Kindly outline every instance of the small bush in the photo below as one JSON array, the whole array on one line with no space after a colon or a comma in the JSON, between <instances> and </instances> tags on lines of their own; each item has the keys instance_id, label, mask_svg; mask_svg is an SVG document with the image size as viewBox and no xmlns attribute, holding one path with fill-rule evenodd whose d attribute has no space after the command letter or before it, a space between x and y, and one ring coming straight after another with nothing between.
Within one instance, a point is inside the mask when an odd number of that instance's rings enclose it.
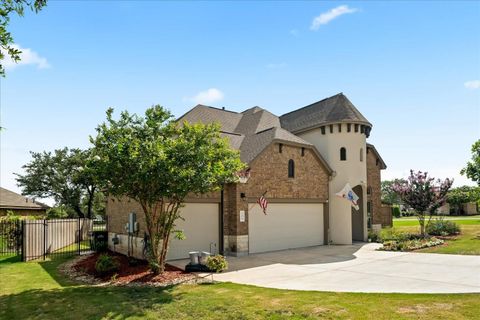
<instances>
[{"instance_id":1,"label":"small bush","mask_svg":"<svg viewBox=\"0 0 480 320\"><path fill-rule=\"evenodd\" d=\"M387 251L409 251L421 249L443 244L444 242L443 240L433 237L431 238L419 238L408 240L398 241L396 240L386 241L383 243L383 247L378 250Z\"/></svg>"},{"instance_id":2,"label":"small bush","mask_svg":"<svg viewBox=\"0 0 480 320\"><path fill-rule=\"evenodd\" d=\"M206 266L212 271L217 272L221 272L227 269L228 267L228 263L224 256L220 255L214 255L216 256L211 256L207 258Z\"/></svg>"},{"instance_id":3,"label":"small bush","mask_svg":"<svg viewBox=\"0 0 480 320\"><path fill-rule=\"evenodd\" d=\"M379 234L379 242L392 241L402 241L411 240L416 238L419 237L415 234L399 231L397 229L393 228L388 228L390 229L382 229Z\"/></svg>"},{"instance_id":4,"label":"small bush","mask_svg":"<svg viewBox=\"0 0 480 320\"><path fill-rule=\"evenodd\" d=\"M392 215L396 218L400 218L401 216L401 212L399 207L398 206L394 206L393 208L392 206Z\"/></svg>"},{"instance_id":5,"label":"small bush","mask_svg":"<svg viewBox=\"0 0 480 320\"><path fill-rule=\"evenodd\" d=\"M379 233L371 230L369 230L368 233L368 238L370 241L371 242L380 242L380 238Z\"/></svg>"},{"instance_id":6,"label":"small bush","mask_svg":"<svg viewBox=\"0 0 480 320\"><path fill-rule=\"evenodd\" d=\"M426 232L430 235L442 236L455 235L460 233L460 229L459 227L455 222L446 220L438 219L440 220L433 220L427 225Z\"/></svg>"},{"instance_id":7,"label":"small bush","mask_svg":"<svg viewBox=\"0 0 480 320\"><path fill-rule=\"evenodd\" d=\"M95 266L95 270L101 275L103 275L111 273L118 270L119 266L119 265L115 258L110 256L107 254L104 254L100 255L96 262Z\"/></svg>"}]
</instances>

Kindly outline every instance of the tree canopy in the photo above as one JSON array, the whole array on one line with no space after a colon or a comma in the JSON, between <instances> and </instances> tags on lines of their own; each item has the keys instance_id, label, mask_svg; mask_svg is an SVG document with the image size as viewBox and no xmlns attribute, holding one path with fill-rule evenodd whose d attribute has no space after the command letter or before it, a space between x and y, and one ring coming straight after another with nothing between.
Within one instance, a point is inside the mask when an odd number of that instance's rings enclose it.
<instances>
[{"instance_id":1,"label":"tree canopy","mask_svg":"<svg viewBox=\"0 0 480 320\"><path fill-rule=\"evenodd\" d=\"M221 185L236 180L236 173L243 168L238 151L232 150L226 138L222 138L217 124L201 124L177 123L169 112L160 105L156 105L146 110L144 117L123 111L118 120L113 119L113 109L107 110L107 121L97 127L97 136L90 139L93 145L94 161L98 179L109 194L118 197L127 196L139 202L145 215L146 226L150 239L147 257L154 272L163 272L168 248L169 239L177 219L181 218L179 210L186 196L191 193L200 194L219 189Z\"/></svg>"},{"instance_id":2,"label":"tree canopy","mask_svg":"<svg viewBox=\"0 0 480 320\"><path fill-rule=\"evenodd\" d=\"M12 34L7 30L10 20L11 14L14 13L18 14L19 16L23 16L25 8L26 7L37 13L47 4L47 0L36 0L32 1L24 0L1 0L0 3L0 75L5 76L5 69L1 62L7 54L13 61L17 62L22 59L20 58L21 51L14 46L13 47L14 41Z\"/></svg>"},{"instance_id":3,"label":"tree canopy","mask_svg":"<svg viewBox=\"0 0 480 320\"><path fill-rule=\"evenodd\" d=\"M386 180L381 182L381 202L385 204L392 205L400 205L402 202L400 196L395 191L393 188L394 185L400 183L405 183L405 179L395 179L393 180Z\"/></svg>"},{"instance_id":4,"label":"tree canopy","mask_svg":"<svg viewBox=\"0 0 480 320\"><path fill-rule=\"evenodd\" d=\"M92 218L94 202L98 189L96 186L94 172L90 165L90 151L86 150L62 148L64 149L58 149L53 152L40 152L42 153L31 152L32 157L32 161L22 167L25 171L24 175L16 173L18 185L23 189L22 194L42 198L53 198L57 205L66 207L74 210L79 217L85 217Z\"/></svg>"},{"instance_id":5,"label":"tree canopy","mask_svg":"<svg viewBox=\"0 0 480 320\"><path fill-rule=\"evenodd\" d=\"M480 186L480 140L478 140L472 145L471 149L472 155L471 161L467 162L467 163L466 167L462 169L460 173L467 176L468 178L477 183L478 186Z\"/></svg>"}]
</instances>

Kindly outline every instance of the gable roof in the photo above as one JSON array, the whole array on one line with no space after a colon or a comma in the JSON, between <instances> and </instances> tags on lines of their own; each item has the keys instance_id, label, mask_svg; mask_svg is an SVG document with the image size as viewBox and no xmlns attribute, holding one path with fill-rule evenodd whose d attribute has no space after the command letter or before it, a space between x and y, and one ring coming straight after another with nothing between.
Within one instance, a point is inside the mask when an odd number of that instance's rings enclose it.
<instances>
[{"instance_id":1,"label":"gable roof","mask_svg":"<svg viewBox=\"0 0 480 320\"><path fill-rule=\"evenodd\" d=\"M0 208L5 209L17 209L38 210L50 208L48 206L42 203L37 202L33 200L11 191L4 188L0 187Z\"/></svg>"},{"instance_id":2,"label":"gable roof","mask_svg":"<svg viewBox=\"0 0 480 320\"><path fill-rule=\"evenodd\" d=\"M386 163L384 161L376 149L374 145L367 143L367 149L369 149L373 151L375 155L379 160L381 165L381 169L386 169L387 167Z\"/></svg>"},{"instance_id":3,"label":"gable roof","mask_svg":"<svg viewBox=\"0 0 480 320\"><path fill-rule=\"evenodd\" d=\"M280 117L281 126L292 133L297 133L305 131L328 124L342 122L357 123L366 125L372 128L372 125L358 110L348 99L342 92L338 94L285 114Z\"/></svg>"},{"instance_id":4,"label":"gable roof","mask_svg":"<svg viewBox=\"0 0 480 320\"><path fill-rule=\"evenodd\" d=\"M202 105L197 105L176 121L187 121L190 123L211 123L216 122L220 124L221 128L221 134L229 140L231 147L240 151L240 157L243 162L248 163L252 162L264 149L272 143L276 142L288 144L299 145L314 149L317 155L327 170L331 173L331 169L312 144L282 128L281 129L280 120L277 116L262 108L257 106L246 110L240 113L235 112Z\"/></svg>"}]
</instances>

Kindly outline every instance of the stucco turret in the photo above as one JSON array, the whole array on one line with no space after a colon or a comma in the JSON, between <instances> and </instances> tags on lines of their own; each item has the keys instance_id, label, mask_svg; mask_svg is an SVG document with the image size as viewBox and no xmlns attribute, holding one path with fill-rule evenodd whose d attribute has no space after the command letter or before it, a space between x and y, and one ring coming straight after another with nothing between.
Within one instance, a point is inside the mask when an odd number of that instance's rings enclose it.
<instances>
[{"instance_id":1,"label":"stucco turret","mask_svg":"<svg viewBox=\"0 0 480 320\"><path fill-rule=\"evenodd\" d=\"M368 121L342 93L280 117L282 125L295 134L314 145L322 155L334 172L329 185L329 237L332 244L350 244L354 241L367 241L366 186L367 179L366 158L366 139L370 133L372 125ZM335 195L348 183L359 197L359 210L352 210L351 204L346 200Z\"/></svg>"}]
</instances>

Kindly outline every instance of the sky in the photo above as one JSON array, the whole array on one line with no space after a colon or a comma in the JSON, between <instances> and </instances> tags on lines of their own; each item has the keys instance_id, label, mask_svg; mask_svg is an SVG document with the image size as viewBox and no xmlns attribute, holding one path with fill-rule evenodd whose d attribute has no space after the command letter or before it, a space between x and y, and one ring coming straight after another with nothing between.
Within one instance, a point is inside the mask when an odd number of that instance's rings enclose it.
<instances>
[{"instance_id":1,"label":"sky","mask_svg":"<svg viewBox=\"0 0 480 320\"><path fill-rule=\"evenodd\" d=\"M13 17L9 26L16 44L23 52L23 61L17 65L6 59L7 75L0 82L1 126L7 128L0 133L0 186L19 192L13 172L22 173L22 166L31 159L29 151L49 151L66 146L84 148L90 147L88 137L95 133L95 127L105 119L105 111L109 107L141 114L152 104L162 104L178 117L198 103L239 111L258 105L279 116L342 91L374 126L368 142L375 145L389 168L381 173L383 179L406 177L410 169L426 171L438 178L455 178L455 186L474 183L458 173L471 157L470 147L480 136L480 1L404 2L359 1L351 2L262 2L50 1L39 14L26 13L24 17Z\"/></svg>"}]
</instances>

